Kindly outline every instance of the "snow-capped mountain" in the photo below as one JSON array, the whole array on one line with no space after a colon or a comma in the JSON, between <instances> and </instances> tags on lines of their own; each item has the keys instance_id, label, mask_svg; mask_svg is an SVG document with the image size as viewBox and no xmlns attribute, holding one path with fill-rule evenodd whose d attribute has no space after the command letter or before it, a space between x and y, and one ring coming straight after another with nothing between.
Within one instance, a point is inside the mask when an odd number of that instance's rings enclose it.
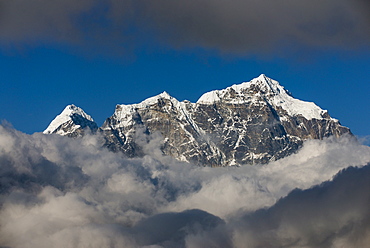
<instances>
[{"instance_id":1,"label":"snow-capped mountain","mask_svg":"<svg viewBox=\"0 0 370 248\"><path fill-rule=\"evenodd\" d=\"M185 101L180 102L165 92L153 97L149 98L138 104L124 105L117 105L114 114L106 120L100 129L106 140L105 145L113 151L121 151L130 157L141 156L147 152L143 148L143 142L147 142L151 134L158 133L164 138L160 148L164 154L174 157L179 160L209 166L222 166L263 163L281 158L294 153L302 144L305 139L320 139L330 136L339 136L347 133L351 134L349 129L340 125L338 120L331 118L326 110L322 109L313 103L296 99L276 81L269 78L262 74L258 78L220 90L216 90L203 94L196 103ZM58 133L63 135L76 136L69 134L77 132L72 127L69 131L65 122L56 128L55 119L44 133ZM77 131L84 127L78 123L74 123L80 125Z\"/></svg>"},{"instance_id":2,"label":"snow-capped mountain","mask_svg":"<svg viewBox=\"0 0 370 248\"><path fill-rule=\"evenodd\" d=\"M87 127L90 131L95 132L98 128L97 124L94 121L91 116L87 114L80 108L72 104L65 107L61 114L56 117L43 132L45 134L50 134L54 133L65 136L74 137L83 135Z\"/></svg>"}]
</instances>

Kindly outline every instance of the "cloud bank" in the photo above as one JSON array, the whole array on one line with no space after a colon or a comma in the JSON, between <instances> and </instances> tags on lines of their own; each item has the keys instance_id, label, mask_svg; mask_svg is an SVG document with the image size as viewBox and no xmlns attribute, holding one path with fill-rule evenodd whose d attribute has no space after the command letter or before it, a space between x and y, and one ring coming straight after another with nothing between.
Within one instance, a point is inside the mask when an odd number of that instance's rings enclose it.
<instances>
[{"instance_id":1,"label":"cloud bank","mask_svg":"<svg viewBox=\"0 0 370 248\"><path fill-rule=\"evenodd\" d=\"M316 140L307 141L297 154L265 165L224 168L202 168L179 162L161 155L156 145L161 140L155 135L146 148L147 154L144 158L129 159L100 147L101 141L98 136L86 136L80 139L72 139L55 135L45 135L38 133L27 135L9 127L0 125L0 247L206 247L369 247L370 221L370 148L359 144L351 138Z\"/></svg>"},{"instance_id":2,"label":"cloud bank","mask_svg":"<svg viewBox=\"0 0 370 248\"><path fill-rule=\"evenodd\" d=\"M328 0L324 1L312 0L270 0L264 1L242 0L229 1L219 0L193 0L183 1L161 0L152 1L144 0L106 0L102 1L92 0L82 0L78 1L66 0L49 1L45 0L0 0L0 42L4 45L50 43L79 45L80 48L88 46L105 50L123 51L132 49L138 44L150 44L154 40L163 42L176 48L183 47L199 47L216 50L223 53L241 54L252 53L265 53L269 51L276 51L286 46L333 47L344 49L355 49L362 46L367 46L370 40L370 32L368 28L370 21L369 15L370 5L367 0Z\"/></svg>"}]
</instances>

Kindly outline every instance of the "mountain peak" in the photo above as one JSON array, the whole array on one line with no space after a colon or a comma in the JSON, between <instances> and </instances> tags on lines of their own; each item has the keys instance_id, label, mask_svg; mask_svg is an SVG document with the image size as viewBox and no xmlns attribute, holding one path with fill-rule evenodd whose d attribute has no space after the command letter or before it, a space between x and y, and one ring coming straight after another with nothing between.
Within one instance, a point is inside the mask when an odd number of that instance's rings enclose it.
<instances>
[{"instance_id":1,"label":"mountain peak","mask_svg":"<svg viewBox=\"0 0 370 248\"><path fill-rule=\"evenodd\" d=\"M149 98L141 102L142 105L150 105L157 102L160 99L166 99L170 100L174 99L173 97L169 95L166 91L163 92L155 96Z\"/></svg>"},{"instance_id":2,"label":"mountain peak","mask_svg":"<svg viewBox=\"0 0 370 248\"><path fill-rule=\"evenodd\" d=\"M308 102L293 98L290 94L279 82L268 77L262 73L259 77L255 78L248 82L244 82L240 84L236 84L221 90L213 90L202 95L197 102L201 104L213 104L220 101L227 102L233 104L251 104L257 102L265 102L273 106L283 108L290 115L295 116L300 115L308 119L321 119L327 116L327 111L322 109L312 102Z\"/></svg>"},{"instance_id":3,"label":"mountain peak","mask_svg":"<svg viewBox=\"0 0 370 248\"><path fill-rule=\"evenodd\" d=\"M290 95L279 82L268 77L264 74L261 74L261 75L256 78L255 78L248 82L244 82L240 84L235 84L230 87L229 87L225 89L230 89L230 88L236 91L237 93L242 94L252 94L250 95L257 94L262 94L267 96L286 95Z\"/></svg>"},{"instance_id":4,"label":"mountain peak","mask_svg":"<svg viewBox=\"0 0 370 248\"><path fill-rule=\"evenodd\" d=\"M259 81L264 82L268 84L272 82L271 81L272 79L268 77L264 74L260 74L259 76L251 80L253 81L256 80L254 81Z\"/></svg>"},{"instance_id":5,"label":"mountain peak","mask_svg":"<svg viewBox=\"0 0 370 248\"><path fill-rule=\"evenodd\" d=\"M49 125L42 133L47 134L57 133L63 135L67 135L72 132L70 131L67 132L63 130L62 126L69 126L73 125L74 126L71 130L75 131L79 128L84 128L88 125L92 130L98 128L91 116L87 114L80 108L73 104L70 104L65 107L61 114L57 115L54 119Z\"/></svg>"},{"instance_id":6,"label":"mountain peak","mask_svg":"<svg viewBox=\"0 0 370 248\"><path fill-rule=\"evenodd\" d=\"M82 116L87 119L92 120L91 116L87 115L81 108L76 106L77 105L71 104L69 105L67 105L60 115L63 116L70 116L74 114L77 114Z\"/></svg>"},{"instance_id":7,"label":"mountain peak","mask_svg":"<svg viewBox=\"0 0 370 248\"><path fill-rule=\"evenodd\" d=\"M283 86L281 86L279 82L268 77L264 74L261 74L260 76L256 78L251 80L249 83L251 84L253 83L258 84L258 83L268 87L268 90L272 91L274 94L278 94L282 93L282 94L286 93L286 92Z\"/></svg>"},{"instance_id":8,"label":"mountain peak","mask_svg":"<svg viewBox=\"0 0 370 248\"><path fill-rule=\"evenodd\" d=\"M259 77L255 78L248 82L244 82L239 84L235 84L231 86L224 89L211 91L204 94L198 99L197 103L208 104L212 104L219 101L223 100L227 100L227 99L240 102L247 101L250 97L245 98L246 94L251 96L255 94L261 93L272 92L276 94L280 92L278 88L279 86L282 88L278 82L271 79L265 76L265 74L261 74ZM259 87L251 87L257 85Z\"/></svg>"},{"instance_id":9,"label":"mountain peak","mask_svg":"<svg viewBox=\"0 0 370 248\"><path fill-rule=\"evenodd\" d=\"M148 98L139 103L133 104L118 104L116 107L116 111L117 109L121 112L131 112L135 110L133 109L140 108L144 108L151 105L155 104L161 99L167 99L173 101L178 102L178 100L171 96L165 91L159 94Z\"/></svg>"}]
</instances>

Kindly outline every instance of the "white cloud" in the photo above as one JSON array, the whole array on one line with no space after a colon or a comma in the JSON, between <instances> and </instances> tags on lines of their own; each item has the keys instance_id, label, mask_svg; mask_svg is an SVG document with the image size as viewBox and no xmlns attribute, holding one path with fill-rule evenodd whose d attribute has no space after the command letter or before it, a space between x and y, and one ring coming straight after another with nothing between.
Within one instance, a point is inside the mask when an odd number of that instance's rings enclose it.
<instances>
[{"instance_id":1,"label":"white cloud","mask_svg":"<svg viewBox=\"0 0 370 248\"><path fill-rule=\"evenodd\" d=\"M359 144L351 138L317 140L307 141L298 153L286 158L264 165L223 168L212 168L196 167L161 155L157 148L161 137L154 136L146 149L149 155L142 158L129 159L100 147L99 136L87 136L81 139L72 139L55 135L40 134L28 135L0 125L0 247L161 247L245 247L245 243L255 247L269 241L293 247L312 247L326 237L330 237L329 247L349 246L354 243L359 247L366 247L370 230L368 208L369 190L360 190L370 179L368 166L358 169L346 170L333 181L333 176L348 166L363 166L370 162L370 148ZM309 189L313 186L328 180L323 186ZM346 188L357 190L356 194L351 194ZM291 191L297 188L307 191Z\"/></svg>"}]
</instances>

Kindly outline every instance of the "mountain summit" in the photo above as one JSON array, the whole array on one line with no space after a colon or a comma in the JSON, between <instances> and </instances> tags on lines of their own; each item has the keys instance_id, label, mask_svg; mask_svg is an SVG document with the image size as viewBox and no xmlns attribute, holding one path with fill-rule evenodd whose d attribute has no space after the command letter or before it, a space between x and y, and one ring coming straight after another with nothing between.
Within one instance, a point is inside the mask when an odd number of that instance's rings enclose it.
<instances>
[{"instance_id":1,"label":"mountain summit","mask_svg":"<svg viewBox=\"0 0 370 248\"><path fill-rule=\"evenodd\" d=\"M249 82L233 85L225 89L211 91L202 95L196 103L185 101L180 102L165 92L136 104L126 105L117 105L114 114L106 120L99 130L105 137L105 146L113 151L125 153L129 157L141 156L145 154L142 143L154 133L159 133L163 138L160 149L165 154L180 160L206 166L224 166L263 163L282 158L296 152L306 139L320 139L330 136L338 137L344 134L351 134L349 129L340 125L339 121L330 117L327 111L322 109L313 103L296 99L276 81L262 74ZM84 128L96 129L91 117L73 105L76 109L72 116L83 122L73 121L72 117L68 118L60 117L66 110L53 121L43 133L56 133L73 137L83 135ZM85 124L85 120L92 125ZM68 111L67 116L71 115Z\"/></svg>"},{"instance_id":2,"label":"mountain summit","mask_svg":"<svg viewBox=\"0 0 370 248\"><path fill-rule=\"evenodd\" d=\"M293 98L289 92L284 89L278 82L267 77L263 73L260 76L248 82L232 86L222 90L216 90L203 94L196 103L211 104L221 101L232 103L241 104L246 103L253 104L253 100L261 100L262 95L268 103L272 106L283 108L290 116L301 115L308 119L314 119L312 118L320 119L324 117L327 111L325 111L313 103L303 101Z\"/></svg>"},{"instance_id":3,"label":"mountain summit","mask_svg":"<svg viewBox=\"0 0 370 248\"><path fill-rule=\"evenodd\" d=\"M84 134L84 130L88 127L91 131L95 131L99 128L90 115L86 114L82 109L72 104L67 106L66 106L62 113L57 116L56 117L43 132L45 134L50 134L54 133L65 136L74 137L80 136Z\"/></svg>"}]
</instances>

